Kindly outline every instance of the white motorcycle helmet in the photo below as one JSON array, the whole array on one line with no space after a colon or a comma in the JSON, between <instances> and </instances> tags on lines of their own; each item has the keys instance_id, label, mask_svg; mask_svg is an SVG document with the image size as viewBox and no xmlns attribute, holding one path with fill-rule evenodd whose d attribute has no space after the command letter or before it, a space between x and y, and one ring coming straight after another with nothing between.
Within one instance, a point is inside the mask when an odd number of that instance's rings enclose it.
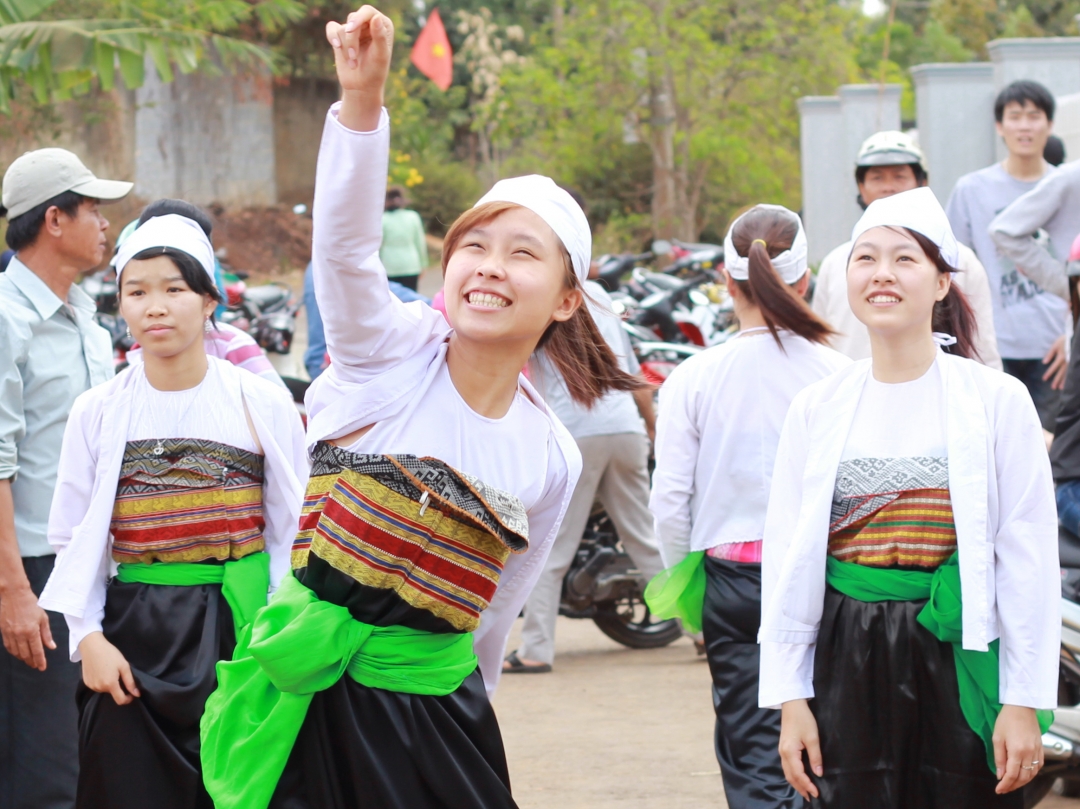
<instances>
[{"instance_id":1,"label":"white motorcycle helmet","mask_svg":"<svg viewBox=\"0 0 1080 809\"><path fill-rule=\"evenodd\" d=\"M899 131L882 131L874 134L865 141L860 148L856 162L857 168L892 165L918 165L924 174L928 173L924 155L912 136Z\"/></svg>"}]
</instances>

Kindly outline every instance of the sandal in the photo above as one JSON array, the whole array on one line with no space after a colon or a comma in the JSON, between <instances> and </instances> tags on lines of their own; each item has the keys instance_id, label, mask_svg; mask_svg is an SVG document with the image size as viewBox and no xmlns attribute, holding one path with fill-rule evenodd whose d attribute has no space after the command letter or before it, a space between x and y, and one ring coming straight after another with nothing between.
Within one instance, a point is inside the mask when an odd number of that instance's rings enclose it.
<instances>
[{"instance_id":1,"label":"sandal","mask_svg":"<svg viewBox=\"0 0 1080 809\"><path fill-rule=\"evenodd\" d=\"M527 673L531 674L552 672L552 668L551 664L543 663L532 663L526 664L519 658L516 651L509 654L505 659L502 669L503 673Z\"/></svg>"}]
</instances>

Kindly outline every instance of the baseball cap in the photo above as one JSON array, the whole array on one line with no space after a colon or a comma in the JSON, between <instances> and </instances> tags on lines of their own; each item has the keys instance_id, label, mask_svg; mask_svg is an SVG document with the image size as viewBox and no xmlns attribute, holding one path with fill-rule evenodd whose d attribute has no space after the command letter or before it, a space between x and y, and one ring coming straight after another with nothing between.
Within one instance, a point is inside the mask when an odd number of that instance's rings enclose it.
<instances>
[{"instance_id":1,"label":"baseball cap","mask_svg":"<svg viewBox=\"0 0 1080 809\"><path fill-rule=\"evenodd\" d=\"M926 172L925 156L913 138L908 134L898 131L881 131L868 138L860 148L856 163L857 167L917 164Z\"/></svg>"},{"instance_id":2,"label":"baseball cap","mask_svg":"<svg viewBox=\"0 0 1080 809\"><path fill-rule=\"evenodd\" d=\"M13 219L66 191L72 191L89 198L107 201L120 199L131 191L133 183L129 182L98 179L73 152L60 148L44 148L22 154L11 164L4 175L2 189L2 204L7 210L8 220Z\"/></svg>"}]
</instances>

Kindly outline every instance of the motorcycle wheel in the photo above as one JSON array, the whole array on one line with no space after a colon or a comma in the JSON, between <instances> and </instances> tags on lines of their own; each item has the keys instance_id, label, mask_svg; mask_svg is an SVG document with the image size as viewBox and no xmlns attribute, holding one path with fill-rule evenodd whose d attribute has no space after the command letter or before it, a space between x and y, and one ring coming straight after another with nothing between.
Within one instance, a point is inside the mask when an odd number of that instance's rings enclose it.
<instances>
[{"instance_id":1,"label":"motorcycle wheel","mask_svg":"<svg viewBox=\"0 0 1080 809\"><path fill-rule=\"evenodd\" d=\"M620 644L634 649L659 648L668 645L680 637L683 632L678 621L671 619L659 621L653 618L647 606L638 595L621 599L596 603L593 621L603 633Z\"/></svg>"}]
</instances>

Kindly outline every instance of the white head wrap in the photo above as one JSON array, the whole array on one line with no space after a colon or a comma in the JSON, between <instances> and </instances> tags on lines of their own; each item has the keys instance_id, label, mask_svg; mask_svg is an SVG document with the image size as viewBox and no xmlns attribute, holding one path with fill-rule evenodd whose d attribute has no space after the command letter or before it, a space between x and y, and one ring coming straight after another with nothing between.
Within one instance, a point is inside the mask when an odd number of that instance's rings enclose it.
<instances>
[{"instance_id":1,"label":"white head wrap","mask_svg":"<svg viewBox=\"0 0 1080 809\"><path fill-rule=\"evenodd\" d=\"M492 202L509 202L524 207L539 216L557 235L570 255L575 274L582 283L587 280L590 266L592 244L590 227L583 210L570 194L548 177L539 175L530 175L498 181L473 207Z\"/></svg>"},{"instance_id":2,"label":"white head wrap","mask_svg":"<svg viewBox=\"0 0 1080 809\"><path fill-rule=\"evenodd\" d=\"M857 242L860 236L870 229L878 227L901 227L921 234L937 245L945 262L956 269L959 263L959 248L945 212L930 187L922 187L876 200L870 204L854 228L852 234L853 243Z\"/></svg>"},{"instance_id":3,"label":"white head wrap","mask_svg":"<svg viewBox=\"0 0 1080 809\"><path fill-rule=\"evenodd\" d=\"M740 220L748 214L757 210L770 210L785 213L798 223L797 233L790 248L771 259L774 268L786 284L793 284L804 276L808 268L807 257L807 241L803 225L797 214L782 206L767 204L759 204L737 218L730 227L724 241L724 267L734 280L747 280L749 276L749 257L741 256L734 246L732 239L733 230Z\"/></svg>"},{"instance_id":4,"label":"white head wrap","mask_svg":"<svg viewBox=\"0 0 1080 809\"><path fill-rule=\"evenodd\" d=\"M191 219L177 214L168 214L150 219L140 226L124 240L112 263L116 268L118 280L124 268L136 254L148 249L169 247L184 252L196 259L206 272L213 284L215 276L215 265L213 248L210 241L198 223Z\"/></svg>"}]
</instances>

